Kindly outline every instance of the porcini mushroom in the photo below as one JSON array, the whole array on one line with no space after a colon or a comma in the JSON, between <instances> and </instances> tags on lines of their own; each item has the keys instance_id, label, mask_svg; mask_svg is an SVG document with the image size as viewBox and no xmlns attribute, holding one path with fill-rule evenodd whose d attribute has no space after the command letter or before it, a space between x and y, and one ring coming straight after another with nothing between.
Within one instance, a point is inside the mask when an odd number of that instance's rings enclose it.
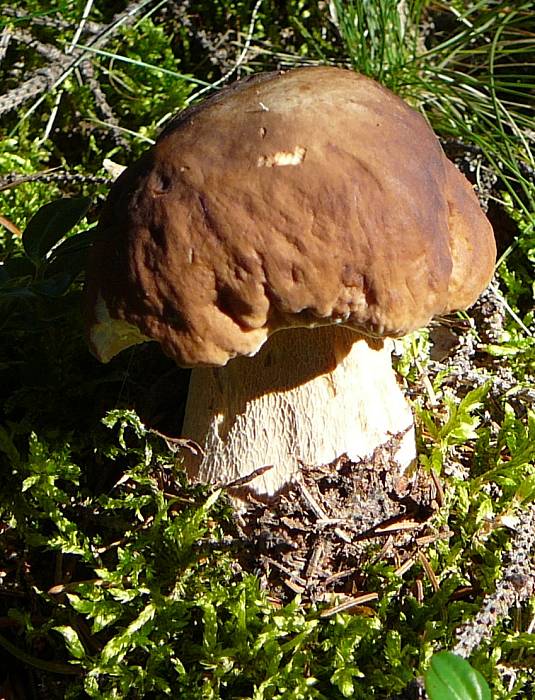
<instances>
[{"instance_id":1,"label":"porcini mushroom","mask_svg":"<svg viewBox=\"0 0 535 700\"><path fill-rule=\"evenodd\" d=\"M492 230L469 183L446 157L426 121L398 97L368 78L334 67L317 67L261 75L238 83L173 119L152 148L116 180L99 223L104 238L93 247L85 297L91 350L104 362L133 343L154 340L180 365L193 368L182 434L203 446L203 458L187 457L189 473L206 482L230 481L270 466L246 486L260 495L272 495L294 478L301 464L324 465L345 454L354 461L364 458L395 434L401 438L396 458L402 471L415 456L412 414L391 367L392 340L427 324L434 315L470 306L491 279L496 253Z\"/></svg>"}]
</instances>

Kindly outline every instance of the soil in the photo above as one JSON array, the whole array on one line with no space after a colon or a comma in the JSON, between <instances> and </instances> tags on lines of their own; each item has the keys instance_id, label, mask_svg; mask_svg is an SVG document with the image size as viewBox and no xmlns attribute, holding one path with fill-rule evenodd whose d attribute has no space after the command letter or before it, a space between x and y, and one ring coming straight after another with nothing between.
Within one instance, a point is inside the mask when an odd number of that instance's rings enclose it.
<instances>
[{"instance_id":1,"label":"soil","mask_svg":"<svg viewBox=\"0 0 535 700\"><path fill-rule=\"evenodd\" d=\"M437 479L419 470L404 474L399 474L399 465L393 460L403 434L392 436L389 442L377 449L369 459L356 463L343 456L332 464L319 467L302 467L299 479L286 491L268 503L253 501L236 518L238 530L244 542L241 559L244 568L259 575L264 585L274 599L284 603L298 594L310 602L329 601L336 593L337 609L342 605L346 609L377 597L366 583L366 561L380 558L394 564L401 573L407 563L415 562L421 555L422 546L448 534L431 528L427 522L441 503L441 489Z\"/></svg>"}]
</instances>

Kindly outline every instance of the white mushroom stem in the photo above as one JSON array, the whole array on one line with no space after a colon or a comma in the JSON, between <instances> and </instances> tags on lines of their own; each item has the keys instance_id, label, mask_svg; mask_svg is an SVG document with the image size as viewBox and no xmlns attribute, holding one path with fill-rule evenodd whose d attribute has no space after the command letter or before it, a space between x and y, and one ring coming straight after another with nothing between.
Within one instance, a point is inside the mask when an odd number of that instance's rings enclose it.
<instances>
[{"instance_id":1,"label":"white mushroom stem","mask_svg":"<svg viewBox=\"0 0 535 700\"><path fill-rule=\"evenodd\" d=\"M292 329L275 333L254 357L242 357L232 360L225 367L193 369L182 435L197 441L204 450L204 457L186 456L186 466L191 477L207 483L228 483L266 466L273 467L247 484L247 489L260 496L271 496L294 479L301 465L321 466L345 454L354 462L366 457L393 435L406 432L395 457L402 472L416 455L412 414L399 386L391 364L392 341L367 340L344 327L322 327L313 329Z\"/></svg>"}]
</instances>

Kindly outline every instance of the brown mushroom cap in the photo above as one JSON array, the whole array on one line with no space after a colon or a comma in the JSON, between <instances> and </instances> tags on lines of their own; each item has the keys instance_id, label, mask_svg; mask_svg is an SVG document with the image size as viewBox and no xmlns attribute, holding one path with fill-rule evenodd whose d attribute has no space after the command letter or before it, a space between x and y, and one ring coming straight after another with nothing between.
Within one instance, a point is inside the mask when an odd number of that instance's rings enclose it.
<instances>
[{"instance_id":1,"label":"brown mushroom cap","mask_svg":"<svg viewBox=\"0 0 535 700\"><path fill-rule=\"evenodd\" d=\"M434 315L469 306L490 281L496 254L493 233L468 182L445 157L436 137L423 118L392 93L371 80L347 70L321 66L265 75L240 83L180 115L163 133L155 145L121 176L113 188L99 223L105 238L95 245L88 275L87 299L89 334L102 321L102 302L109 317L134 325L144 336L156 340L180 365L223 365L235 355L256 353L269 335L281 328L339 323L371 336L400 336L426 324Z\"/></svg>"}]
</instances>

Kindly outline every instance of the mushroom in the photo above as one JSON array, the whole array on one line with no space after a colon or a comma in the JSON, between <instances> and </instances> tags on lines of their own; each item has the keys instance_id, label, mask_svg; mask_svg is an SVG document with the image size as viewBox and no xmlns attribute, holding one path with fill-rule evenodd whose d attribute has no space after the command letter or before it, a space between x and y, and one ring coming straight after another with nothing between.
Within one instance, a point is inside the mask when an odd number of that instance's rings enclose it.
<instances>
[{"instance_id":1,"label":"mushroom","mask_svg":"<svg viewBox=\"0 0 535 700\"><path fill-rule=\"evenodd\" d=\"M401 474L415 457L413 418L391 365L392 340L426 325L433 316L470 306L491 279L496 251L492 230L467 179L449 162L424 118L384 87L351 71L330 67L315 67L261 75L241 81L178 116L165 129L154 146L120 176L113 187L100 219L101 239L94 246L88 271L85 299L89 344L94 354L104 362L135 343L154 339L180 366L193 367L182 434L202 445L202 455L185 458L189 474L205 482L230 482L256 473L245 488L261 496L271 496L295 479L301 465L327 465L343 455L358 463L395 436L399 441L395 459Z\"/></svg>"}]
</instances>

